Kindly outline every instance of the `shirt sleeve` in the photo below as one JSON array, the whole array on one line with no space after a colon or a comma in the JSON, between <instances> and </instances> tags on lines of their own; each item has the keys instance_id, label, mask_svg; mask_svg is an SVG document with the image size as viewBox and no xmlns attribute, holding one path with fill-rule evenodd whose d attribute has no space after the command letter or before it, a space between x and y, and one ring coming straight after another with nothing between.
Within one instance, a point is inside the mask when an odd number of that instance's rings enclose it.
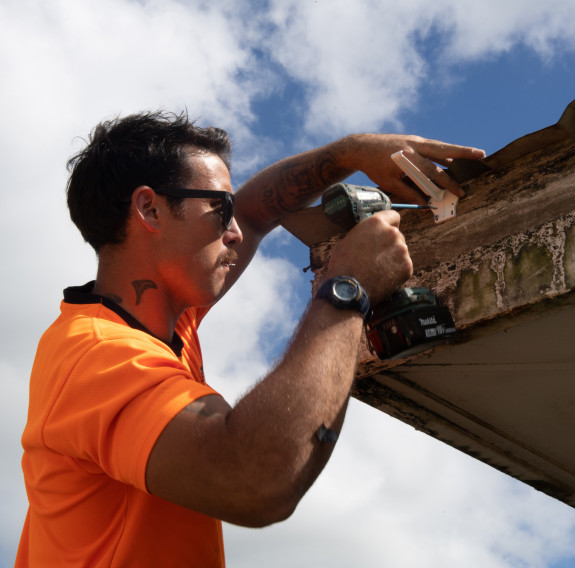
<instances>
[{"instance_id":1,"label":"shirt sleeve","mask_svg":"<svg viewBox=\"0 0 575 568\"><path fill-rule=\"evenodd\" d=\"M190 403L206 395L217 394L213 389L197 380L200 370L188 369L165 344L144 335L138 339L100 340L81 356L63 385L49 413L43 430L45 443L49 448L75 459L80 467L95 468L118 480L146 491L145 476L148 457L159 435L174 416Z\"/></svg>"}]
</instances>

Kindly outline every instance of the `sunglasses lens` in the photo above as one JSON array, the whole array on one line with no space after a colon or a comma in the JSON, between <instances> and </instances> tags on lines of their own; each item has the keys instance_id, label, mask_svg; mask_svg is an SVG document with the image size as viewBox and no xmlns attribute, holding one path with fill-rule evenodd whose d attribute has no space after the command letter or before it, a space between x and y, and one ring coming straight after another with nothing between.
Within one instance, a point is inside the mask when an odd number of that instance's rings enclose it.
<instances>
[{"instance_id":1,"label":"sunglasses lens","mask_svg":"<svg viewBox=\"0 0 575 568\"><path fill-rule=\"evenodd\" d=\"M230 195L225 198L223 213L223 223L226 229L230 228L233 219L234 211L234 200L232 195Z\"/></svg>"}]
</instances>

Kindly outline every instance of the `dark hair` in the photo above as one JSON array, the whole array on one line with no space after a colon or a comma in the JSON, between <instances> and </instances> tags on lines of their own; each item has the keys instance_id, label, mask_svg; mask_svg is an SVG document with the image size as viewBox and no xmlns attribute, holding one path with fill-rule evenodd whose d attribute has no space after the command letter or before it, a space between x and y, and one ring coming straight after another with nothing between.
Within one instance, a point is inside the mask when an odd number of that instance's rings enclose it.
<instances>
[{"instance_id":1,"label":"dark hair","mask_svg":"<svg viewBox=\"0 0 575 568\"><path fill-rule=\"evenodd\" d=\"M97 252L106 244L121 244L125 238L131 193L139 186L164 187L182 185L193 175L187 158L196 150L218 155L230 170L231 145L228 135L224 130L214 127L200 128L189 122L187 113L176 114L160 111L141 113L99 123L92 132L87 146L71 158L67 164L70 175L67 186L67 200L71 218L85 239ZM172 199L171 206L175 207L177 203Z\"/></svg>"}]
</instances>

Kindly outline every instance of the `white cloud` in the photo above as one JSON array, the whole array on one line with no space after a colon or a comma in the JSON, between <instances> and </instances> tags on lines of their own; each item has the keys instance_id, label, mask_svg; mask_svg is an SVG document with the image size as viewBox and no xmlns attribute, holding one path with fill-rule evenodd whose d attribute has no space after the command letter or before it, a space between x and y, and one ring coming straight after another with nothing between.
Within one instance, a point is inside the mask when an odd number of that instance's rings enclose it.
<instances>
[{"instance_id":1,"label":"white cloud","mask_svg":"<svg viewBox=\"0 0 575 568\"><path fill-rule=\"evenodd\" d=\"M451 36L444 53L453 61L460 61L480 59L507 51L522 44L532 49L540 56L545 59L551 56L558 48L572 50L575 46L575 35L571 24L575 16L575 5L568 0L552 0L543 3L532 0L509 0L503 3L497 0L489 0L479 3L466 1L455 3L445 0L435 5L443 13L443 17L436 20L438 28Z\"/></svg>"},{"instance_id":2,"label":"white cloud","mask_svg":"<svg viewBox=\"0 0 575 568\"><path fill-rule=\"evenodd\" d=\"M0 106L5 110L0 116L0 165L3 177L2 194L5 210L10 212L0 229L0 252L7 277L2 282L2 308L10 348L5 353L7 357L39 337L40 332L55 316L62 288L72 283L80 283L94 276L95 258L69 221L65 205L65 161L83 144L76 137L85 137L97 121L144 108L164 107L176 110L187 105L190 113L212 123L229 125L237 140L249 139L250 97L248 69L243 83L235 80L238 72L247 65L248 53L240 44L241 30L231 19L206 3L194 8L173 1L144 3L109 0L95 3L82 0L57 0L48 4L25 0L0 4L0 61L3 83L0 93ZM17 297L26 298L26 310L13 299ZM249 158L257 160L258 153L252 150Z\"/></svg>"},{"instance_id":3,"label":"white cloud","mask_svg":"<svg viewBox=\"0 0 575 568\"><path fill-rule=\"evenodd\" d=\"M0 468L0 501L2 505L2 515L0 515L0 567L8 566L12 563L27 508L27 501L20 466L22 451L20 443L20 437L25 424L27 407L27 374L21 370L0 361L1 392L0 401L0 447L2 454L2 468Z\"/></svg>"},{"instance_id":4,"label":"white cloud","mask_svg":"<svg viewBox=\"0 0 575 568\"><path fill-rule=\"evenodd\" d=\"M211 385L232 403L251 386L265 375L272 360L292 334L297 322L299 313L303 311L304 302L294 294L294 287L301 283L302 278L297 268L285 260L267 257L258 252L251 264L234 288L212 309L200 327L199 332L202 342L206 376Z\"/></svg>"},{"instance_id":5,"label":"white cloud","mask_svg":"<svg viewBox=\"0 0 575 568\"><path fill-rule=\"evenodd\" d=\"M488 0L484 2L442 0L433 3L423 0L408 2L350 2L343 0L310 2L299 0L273 0L270 19L277 31L265 42L271 54L284 68L288 75L304 84L307 104L301 109L305 116L305 129L312 139L343 134L353 131L375 131L401 128L401 113L417 104L420 93L431 83L436 84L439 76L445 81L453 81L450 66L463 62L467 63L490 58L520 45L533 49L542 59L547 59L558 50L574 50L575 44L572 22L575 18L575 4L567 0L552 0L548 2L513 0L504 3L498 0ZM426 49L427 41L434 49Z\"/></svg>"},{"instance_id":6,"label":"white cloud","mask_svg":"<svg viewBox=\"0 0 575 568\"><path fill-rule=\"evenodd\" d=\"M417 22L402 18L402 4L398 3L388 6L384 3L334 1L328 3L275 0L270 17L277 28L277 32L267 43L269 50L291 76L305 84L308 101L306 112L306 129L311 132L329 134L378 128L384 123L395 123L395 115L413 103L417 87L424 76L424 61L409 39L416 28Z\"/></svg>"}]
</instances>

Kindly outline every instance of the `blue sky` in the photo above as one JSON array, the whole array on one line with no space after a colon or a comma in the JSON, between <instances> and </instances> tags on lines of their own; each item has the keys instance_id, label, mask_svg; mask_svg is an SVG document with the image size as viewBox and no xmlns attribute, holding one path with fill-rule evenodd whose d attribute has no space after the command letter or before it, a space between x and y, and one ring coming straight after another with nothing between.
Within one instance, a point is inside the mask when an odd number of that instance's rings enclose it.
<instances>
[{"instance_id":1,"label":"blue sky","mask_svg":"<svg viewBox=\"0 0 575 568\"><path fill-rule=\"evenodd\" d=\"M251 1L57 0L41 3L30 0L4 0L0 5L0 161L5 214L0 243L3 265L0 364L0 449L4 458L0 481L0 567L12 565L27 502L20 472L19 437L25 422L27 379L39 335L57 315L62 288L92 279L96 259L69 221L64 203L65 163L98 120L147 108L186 109L202 123L227 127L235 143L233 172L236 185L276 159L360 131L409 133L483 148L491 154L520 136L555 123L575 94L575 4L567 0L498 0L379 1L301 0ZM381 413L354 401L333 458L290 521L259 531L224 527L229 566L426 567L562 568L575 565L575 511L416 431ZM290 335L310 295L307 249L283 231L274 231L240 282L207 318L201 329L207 379L232 402L268 369Z\"/></svg>"},{"instance_id":2,"label":"blue sky","mask_svg":"<svg viewBox=\"0 0 575 568\"><path fill-rule=\"evenodd\" d=\"M455 84L447 90L430 88L422 93L422 104L414 114L408 111L405 121L407 130L417 129L423 136L459 140L463 143L484 148L489 155L518 137L556 123L565 108L574 98L575 76L573 70L574 54L561 52L547 61L524 46L518 46L508 53L502 54L494 60L480 61L450 70L453 75L461 73Z\"/></svg>"}]
</instances>

